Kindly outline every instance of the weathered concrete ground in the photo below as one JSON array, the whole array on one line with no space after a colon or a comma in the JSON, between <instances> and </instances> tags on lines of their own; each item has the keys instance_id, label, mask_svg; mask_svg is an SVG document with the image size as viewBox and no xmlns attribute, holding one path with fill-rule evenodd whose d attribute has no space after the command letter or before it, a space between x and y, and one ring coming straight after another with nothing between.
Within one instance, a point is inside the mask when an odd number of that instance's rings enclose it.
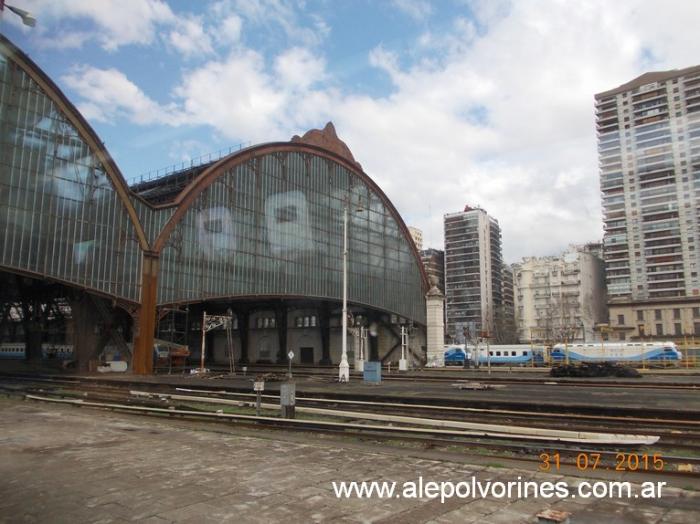
<instances>
[{"instance_id":1,"label":"weathered concrete ground","mask_svg":"<svg viewBox=\"0 0 700 524\"><path fill-rule=\"evenodd\" d=\"M547 507L572 511L572 523L624 522L645 523L695 523L700 521L700 492L668 488L660 500L603 500L581 499L558 501L539 499L452 499L443 504L439 500L377 499L336 499L330 481L371 480L415 481L421 475L425 480L458 482L475 476L478 480L558 479L529 471L408 457L393 449L359 449L311 435L303 443L281 439L266 431L264 439L236 428L116 414L108 412L2 399L0 403L0 522L115 522L134 521L157 522L278 522L295 523L318 522L464 522L497 523L534 522L534 514ZM572 485L582 479L566 478Z\"/></svg>"}]
</instances>

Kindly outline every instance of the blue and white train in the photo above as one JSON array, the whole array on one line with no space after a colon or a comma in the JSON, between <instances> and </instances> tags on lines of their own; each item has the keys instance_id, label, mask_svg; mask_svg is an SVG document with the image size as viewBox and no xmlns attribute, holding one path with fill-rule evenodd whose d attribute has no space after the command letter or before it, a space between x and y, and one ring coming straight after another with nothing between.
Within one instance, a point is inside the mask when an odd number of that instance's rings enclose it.
<instances>
[{"instance_id":1,"label":"blue and white train","mask_svg":"<svg viewBox=\"0 0 700 524\"><path fill-rule=\"evenodd\" d=\"M665 342L652 342L618 343L613 342L557 344L551 348L550 357L552 363L565 363L568 357L569 363L595 362L679 362L683 356L674 343L670 341Z\"/></svg>"},{"instance_id":2,"label":"blue and white train","mask_svg":"<svg viewBox=\"0 0 700 524\"><path fill-rule=\"evenodd\" d=\"M46 359L69 360L73 359L73 346L70 344L64 344L42 343L42 358ZM0 343L0 359L9 360L22 360L26 358L26 347L24 342L17 342L13 343Z\"/></svg>"},{"instance_id":3,"label":"blue and white train","mask_svg":"<svg viewBox=\"0 0 700 524\"><path fill-rule=\"evenodd\" d=\"M488 365L489 363L493 365L517 365L521 366L534 365L544 365L545 346L533 346L525 344L515 345L492 345L487 348L485 345L476 348L473 346L467 346L465 350L465 344L455 344L446 346L444 355L445 365L464 365L465 359L467 359L474 363L478 362L479 365Z\"/></svg>"}]
</instances>

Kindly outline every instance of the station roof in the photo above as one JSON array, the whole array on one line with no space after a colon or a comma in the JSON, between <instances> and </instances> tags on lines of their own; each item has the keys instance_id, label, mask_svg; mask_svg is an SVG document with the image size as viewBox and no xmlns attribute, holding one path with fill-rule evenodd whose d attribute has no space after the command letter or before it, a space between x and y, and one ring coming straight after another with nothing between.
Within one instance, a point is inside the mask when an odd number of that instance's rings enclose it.
<instances>
[{"instance_id":1,"label":"station roof","mask_svg":"<svg viewBox=\"0 0 700 524\"><path fill-rule=\"evenodd\" d=\"M147 181L139 182L131 185L130 189L133 193L154 206L172 203L181 192L208 167L215 163L215 161L195 166L190 168L179 170L159 178Z\"/></svg>"}]
</instances>

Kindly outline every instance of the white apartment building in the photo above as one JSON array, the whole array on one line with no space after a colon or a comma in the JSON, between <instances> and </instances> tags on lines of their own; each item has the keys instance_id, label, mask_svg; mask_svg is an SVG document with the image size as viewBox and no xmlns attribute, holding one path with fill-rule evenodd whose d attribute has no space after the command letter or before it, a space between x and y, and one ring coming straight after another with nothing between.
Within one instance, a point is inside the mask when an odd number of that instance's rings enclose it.
<instances>
[{"instance_id":1,"label":"white apartment building","mask_svg":"<svg viewBox=\"0 0 700 524\"><path fill-rule=\"evenodd\" d=\"M416 246L418 251L423 250L423 234L421 229L412 226L408 226L409 232Z\"/></svg>"},{"instance_id":2,"label":"white apartment building","mask_svg":"<svg viewBox=\"0 0 700 524\"><path fill-rule=\"evenodd\" d=\"M513 264L516 325L519 341L525 343L530 341L547 342L572 341L593 341L597 336L595 330L596 324L607 321L607 316L603 261L597 255L599 245L572 246L560 256L536 257L526 257L521 263Z\"/></svg>"},{"instance_id":3,"label":"white apartment building","mask_svg":"<svg viewBox=\"0 0 700 524\"><path fill-rule=\"evenodd\" d=\"M616 339L667 338L700 333L700 279L698 275L700 240L698 195L700 191L700 65L686 69L647 73L617 88L595 95L600 175L605 228L604 245L610 324Z\"/></svg>"},{"instance_id":4,"label":"white apartment building","mask_svg":"<svg viewBox=\"0 0 700 524\"><path fill-rule=\"evenodd\" d=\"M495 326L495 313L501 310L502 302L502 262L501 233L498 221L491 217L482 208L466 206L464 211L444 215L445 239L445 286L446 308L446 332L449 339L458 342L463 342L465 333L472 338L483 332L491 336Z\"/></svg>"}]
</instances>

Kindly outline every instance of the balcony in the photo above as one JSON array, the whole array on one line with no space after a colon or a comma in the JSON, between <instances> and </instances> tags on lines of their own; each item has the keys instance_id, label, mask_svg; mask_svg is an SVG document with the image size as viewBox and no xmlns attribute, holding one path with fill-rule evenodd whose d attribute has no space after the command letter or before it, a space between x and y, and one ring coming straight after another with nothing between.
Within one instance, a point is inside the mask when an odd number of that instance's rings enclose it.
<instances>
[{"instance_id":1,"label":"balcony","mask_svg":"<svg viewBox=\"0 0 700 524\"><path fill-rule=\"evenodd\" d=\"M686 100L686 107L689 109L696 106L700 105L700 96L696 96Z\"/></svg>"},{"instance_id":2,"label":"balcony","mask_svg":"<svg viewBox=\"0 0 700 524\"><path fill-rule=\"evenodd\" d=\"M643 215L642 220L645 224L669 220L678 218L678 211L661 212L663 211L656 211L651 213L648 215Z\"/></svg>"},{"instance_id":3,"label":"balcony","mask_svg":"<svg viewBox=\"0 0 700 524\"><path fill-rule=\"evenodd\" d=\"M608 224L604 224L604 231L610 233L616 232L619 231L625 231L626 229L626 224L623 220L622 222L618 221L614 221L613 223Z\"/></svg>"},{"instance_id":4,"label":"balcony","mask_svg":"<svg viewBox=\"0 0 700 524\"><path fill-rule=\"evenodd\" d=\"M652 90L646 91L640 91L632 95L633 104L636 104L642 101L646 100L650 100L661 97L666 98L667 94L665 87L657 87Z\"/></svg>"},{"instance_id":5,"label":"balcony","mask_svg":"<svg viewBox=\"0 0 700 524\"><path fill-rule=\"evenodd\" d=\"M673 164L669 166L662 166L664 165L656 166L649 166L642 168L637 168L637 174L640 180L647 181L651 179L653 175L660 176L666 176L670 174L673 176L674 172L672 168Z\"/></svg>"},{"instance_id":6,"label":"balcony","mask_svg":"<svg viewBox=\"0 0 700 524\"><path fill-rule=\"evenodd\" d=\"M655 101L649 100L644 103L634 104L633 107L633 113L635 118L638 118L642 116L651 116L663 112L667 112L668 107L666 97L655 97ZM655 113L654 110L660 110Z\"/></svg>"},{"instance_id":7,"label":"balcony","mask_svg":"<svg viewBox=\"0 0 700 524\"><path fill-rule=\"evenodd\" d=\"M598 150L599 154L615 153L620 154L621 152L621 148L619 139L615 139L613 140L604 142L599 140L598 146Z\"/></svg>"},{"instance_id":8,"label":"balcony","mask_svg":"<svg viewBox=\"0 0 700 524\"><path fill-rule=\"evenodd\" d=\"M597 124L596 130L599 136L608 132L617 130L619 127L619 123L617 119L612 120L602 121Z\"/></svg>"},{"instance_id":9,"label":"balcony","mask_svg":"<svg viewBox=\"0 0 700 524\"><path fill-rule=\"evenodd\" d=\"M609 98L596 100L595 105L597 111L606 111L616 107L617 105L616 98L612 97L614 98Z\"/></svg>"},{"instance_id":10,"label":"balcony","mask_svg":"<svg viewBox=\"0 0 700 524\"><path fill-rule=\"evenodd\" d=\"M652 283L668 283L672 282L679 283L684 287L684 278L682 272L679 277L677 272L671 272L673 273L654 275L647 275L647 282Z\"/></svg>"},{"instance_id":11,"label":"balcony","mask_svg":"<svg viewBox=\"0 0 700 524\"><path fill-rule=\"evenodd\" d=\"M651 240L645 240L644 247L645 251L647 250L661 248L672 248L676 247L680 250L681 244L680 236L674 236L676 237L659 238Z\"/></svg>"},{"instance_id":12,"label":"balcony","mask_svg":"<svg viewBox=\"0 0 700 524\"><path fill-rule=\"evenodd\" d=\"M653 291L649 290L649 298L656 298L677 297L681 297L686 296L684 290L665 290Z\"/></svg>"},{"instance_id":13,"label":"balcony","mask_svg":"<svg viewBox=\"0 0 700 524\"><path fill-rule=\"evenodd\" d=\"M617 255L622 253L627 254L629 253L628 244L621 244L623 245L618 245L606 247L604 251L606 260L610 260L617 259Z\"/></svg>"},{"instance_id":14,"label":"balcony","mask_svg":"<svg viewBox=\"0 0 700 524\"><path fill-rule=\"evenodd\" d=\"M618 113L616 108L612 108L605 111L598 111L596 115L596 120L600 122L607 120L614 119L618 119Z\"/></svg>"},{"instance_id":15,"label":"balcony","mask_svg":"<svg viewBox=\"0 0 700 524\"><path fill-rule=\"evenodd\" d=\"M650 115L634 120L634 126L638 126L647 124L661 121L668 118L668 113L667 111L663 113L658 113L654 115Z\"/></svg>"}]
</instances>

